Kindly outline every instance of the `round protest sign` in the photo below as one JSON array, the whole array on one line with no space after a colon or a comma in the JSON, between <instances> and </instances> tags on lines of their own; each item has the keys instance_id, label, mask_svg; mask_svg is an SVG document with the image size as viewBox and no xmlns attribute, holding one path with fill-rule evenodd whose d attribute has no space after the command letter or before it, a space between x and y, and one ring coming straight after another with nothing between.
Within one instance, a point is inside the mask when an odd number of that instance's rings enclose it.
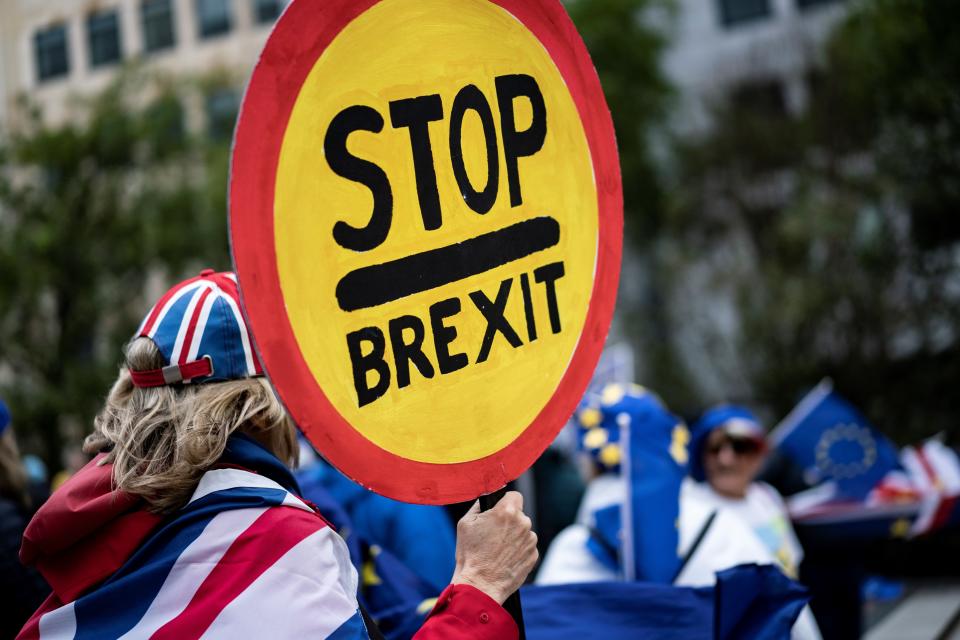
<instances>
[{"instance_id":1,"label":"round protest sign","mask_svg":"<svg viewBox=\"0 0 960 640\"><path fill-rule=\"evenodd\" d=\"M289 412L321 453L349 477L382 494L405 501L440 504L469 499L495 490L524 471L548 445L576 406L598 359L612 315L620 263L623 200L612 123L587 51L558 0L293 0L270 36L245 95L235 136L230 189L231 241L244 303L266 370Z\"/></svg>"}]
</instances>

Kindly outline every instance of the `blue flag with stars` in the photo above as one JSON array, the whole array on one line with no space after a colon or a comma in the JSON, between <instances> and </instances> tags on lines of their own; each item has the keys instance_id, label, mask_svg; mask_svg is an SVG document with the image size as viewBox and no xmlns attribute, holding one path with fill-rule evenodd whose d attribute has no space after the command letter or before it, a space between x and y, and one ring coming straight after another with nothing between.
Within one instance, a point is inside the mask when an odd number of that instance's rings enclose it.
<instances>
[{"instance_id":1,"label":"blue flag with stars","mask_svg":"<svg viewBox=\"0 0 960 640\"><path fill-rule=\"evenodd\" d=\"M805 482L810 486L831 482L835 483L838 496L850 499L864 499L889 471L900 468L898 452L895 446L872 426L858 410L833 390L831 381L825 379L804 398L770 435L771 444L802 468Z\"/></svg>"},{"instance_id":2,"label":"blue flag with stars","mask_svg":"<svg viewBox=\"0 0 960 640\"><path fill-rule=\"evenodd\" d=\"M680 487L688 471L690 432L682 420L668 411L656 395L638 385L608 384L597 394L588 394L574 418L579 428L580 449L590 454L598 470L620 474L627 486L625 504L607 507L592 514L595 524L586 548L604 565L623 574L626 579L671 584L682 562L678 554L679 533L678 528Z\"/></svg>"}]
</instances>

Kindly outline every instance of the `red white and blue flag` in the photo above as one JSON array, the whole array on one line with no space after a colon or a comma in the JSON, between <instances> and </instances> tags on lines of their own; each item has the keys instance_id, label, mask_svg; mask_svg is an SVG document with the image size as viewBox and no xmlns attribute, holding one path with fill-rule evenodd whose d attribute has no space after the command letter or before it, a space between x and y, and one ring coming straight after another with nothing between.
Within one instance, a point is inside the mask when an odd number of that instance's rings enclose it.
<instances>
[{"instance_id":1,"label":"red white and blue flag","mask_svg":"<svg viewBox=\"0 0 960 640\"><path fill-rule=\"evenodd\" d=\"M58 601L71 587L58 587L55 571L50 572L55 593L21 631L20 639L161 638L236 637L239 628L249 637L299 637L339 639L368 638L356 599L357 577L344 542L314 510L284 486L267 476L240 468L216 468L205 473L189 503L172 517L159 522L141 544L112 533L109 525L100 528L100 547L125 546L135 550L115 573L70 602ZM259 456L257 444L233 437L230 448ZM78 571L84 564L70 561Z\"/></svg>"}]
</instances>

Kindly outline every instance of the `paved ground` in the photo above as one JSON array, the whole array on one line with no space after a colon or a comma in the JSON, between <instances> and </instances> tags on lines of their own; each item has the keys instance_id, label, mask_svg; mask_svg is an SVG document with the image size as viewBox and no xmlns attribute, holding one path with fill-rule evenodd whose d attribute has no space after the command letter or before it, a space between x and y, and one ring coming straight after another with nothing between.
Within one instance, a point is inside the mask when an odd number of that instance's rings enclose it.
<instances>
[{"instance_id":1,"label":"paved ground","mask_svg":"<svg viewBox=\"0 0 960 640\"><path fill-rule=\"evenodd\" d=\"M960 584L945 585L945 584L918 587L864 635L864 640L960 640Z\"/></svg>"}]
</instances>

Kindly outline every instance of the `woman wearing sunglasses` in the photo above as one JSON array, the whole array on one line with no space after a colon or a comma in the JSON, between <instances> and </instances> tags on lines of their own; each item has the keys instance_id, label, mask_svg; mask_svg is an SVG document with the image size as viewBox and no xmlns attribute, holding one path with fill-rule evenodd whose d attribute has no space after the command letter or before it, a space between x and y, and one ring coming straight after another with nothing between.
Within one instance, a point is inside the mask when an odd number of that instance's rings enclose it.
<instances>
[{"instance_id":1,"label":"woman wearing sunglasses","mask_svg":"<svg viewBox=\"0 0 960 640\"><path fill-rule=\"evenodd\" d=\"M697 484L687 488L701 500L736 515L753 530L758 538L767 548L787 575L795 578L803 552L790 524L789 517L783 499L770 484L754 481L768 452L763 428L753 414L745 408L731 405L721 405L707 410L693 426L690 473Z\"/></svg>"}]
</instances>

